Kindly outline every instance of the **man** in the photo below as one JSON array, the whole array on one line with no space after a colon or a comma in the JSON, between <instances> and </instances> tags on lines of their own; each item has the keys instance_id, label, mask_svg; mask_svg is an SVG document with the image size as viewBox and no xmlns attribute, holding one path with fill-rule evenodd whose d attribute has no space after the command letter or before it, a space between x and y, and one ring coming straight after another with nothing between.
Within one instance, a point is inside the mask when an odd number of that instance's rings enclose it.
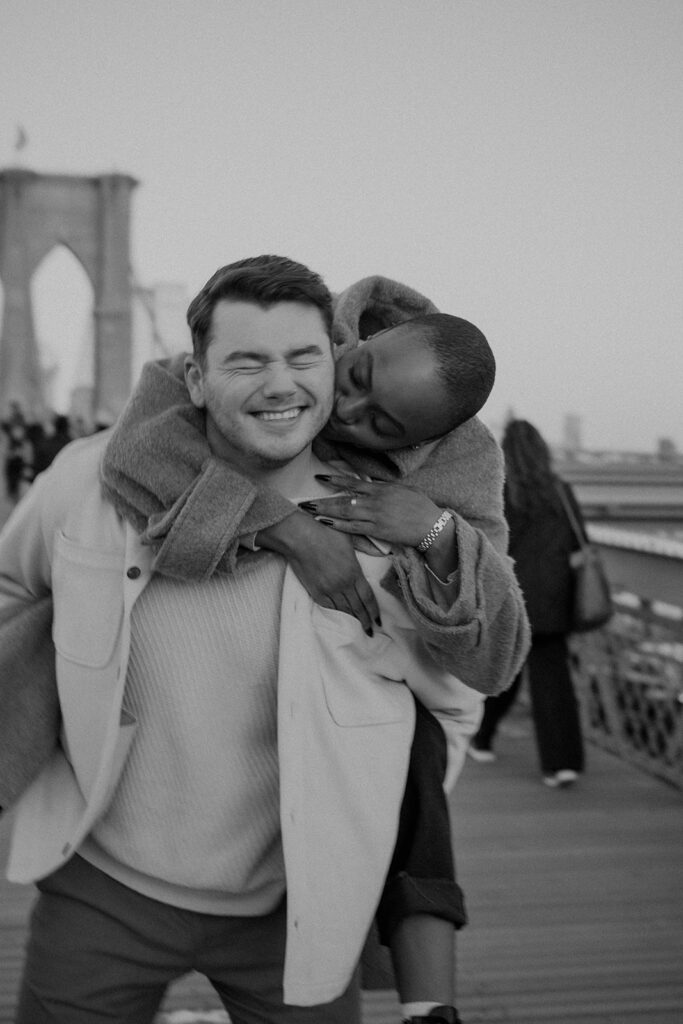
<instances>
[{"instance_id":1,"label":"man","mask_svg":"<svg viewBox=\"0 0 683 1024\"><path fill-rule=\"evenodd\" d=\"M279 557L259 551L245 557L238 573L182 582L152 572L152 552L101 495L98 468L108 437L99 435L72 446L42 475L5 530L0 543L1 610L53 594L57 674L62 720L61 746L18 804L9 874L16 882L37 880L41 894L34 913L17 1024L152 1021L168 982L193 968L207 974L235 1023L351 1024L359 1018L354 968L392 853L414 722L414 699L402 681L408 679L428 706L458 713L454 684L430 661L398 599L382 595L383 635L368 639L351 616L315 606ZM226 462L293 501L321 496L314 474L323 470L310 446L332 409L333 366L329 340L331 297L317 275L287 260L258 257L219 271L189 308L195 354L187 360L187 386L195 407L204 411L206 435L216 463ZM376 557L376 581L387 567Z\"/></svg>"}]
</instances>

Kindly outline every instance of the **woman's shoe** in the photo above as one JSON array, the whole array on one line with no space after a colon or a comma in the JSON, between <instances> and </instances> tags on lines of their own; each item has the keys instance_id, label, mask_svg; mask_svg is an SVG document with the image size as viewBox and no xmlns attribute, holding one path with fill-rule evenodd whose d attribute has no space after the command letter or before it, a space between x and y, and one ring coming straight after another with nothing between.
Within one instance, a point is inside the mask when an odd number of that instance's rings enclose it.
<instances>
[{"instance_id":1,"label":"woman's shoe","mask_svg":"<svg viewBox=\"0 0 683 1024\"><path fill-rule=\"evenodd\" d=\"M577 781L579 777L579 773L574 770L568 769L562 769L550 774L544 775L542 780L545 785L552 788L565 788Z\"/></svg>"}]
</instances>

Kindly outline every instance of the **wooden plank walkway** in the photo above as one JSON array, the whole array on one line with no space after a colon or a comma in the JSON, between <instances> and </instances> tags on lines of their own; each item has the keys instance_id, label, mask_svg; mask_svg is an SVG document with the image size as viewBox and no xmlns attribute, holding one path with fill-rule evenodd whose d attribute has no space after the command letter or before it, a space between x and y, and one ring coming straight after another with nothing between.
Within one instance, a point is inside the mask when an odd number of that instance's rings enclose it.
<instances>
[{"instance_id":1,"label":"wooden plank walkway","mask_svg":"<svg viewBox=\"0 0 683 1024\"><path fill-rule=\"evenodd\" d=\"M681 1024L683 1012L683 794L590 747L587 774L575 788L557 792L539 784L532 741L523 735L502 738L500 760L492 766L470 764L455 799L460 875L468 896L471 922L460 943L461 1004L468 1024L486 1021L537 1021L546 1024Z\"/></svg>"},{"instance_id":2,"label":"wooden plank walkway","mask_svg":"<svg viewBox=\"0 0 683 1024\"><path fill-rule=\"evenodd\" d=\"M540 785L527 721L515 717L501 738L497 763L485 767L469 760L454 799L459 875L468 897L470 923L459 939L459 1004L466 1024L502 1024L508 1022L547 1024L680 1024L683 1019L683 794L591 747L588 773L574 789L554 791ZM0 1024L11 1024L31 889L0 884ZM206 1021L218 1021L217 1002L203 979L193 976L173 986L164 1005L166 1021L188 1021L181 1009L207 1010ZM398 1017L395 994L379 990L364 996L365 1024L396 1024ZM8 825L0 824L0 859L4 865Z\"/></svg>"}]
</instances>

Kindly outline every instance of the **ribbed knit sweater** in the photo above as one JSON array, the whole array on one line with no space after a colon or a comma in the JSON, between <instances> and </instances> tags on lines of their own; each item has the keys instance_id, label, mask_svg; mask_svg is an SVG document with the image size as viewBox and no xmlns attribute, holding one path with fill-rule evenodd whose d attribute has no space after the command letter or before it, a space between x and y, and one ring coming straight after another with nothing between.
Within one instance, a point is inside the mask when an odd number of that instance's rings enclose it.
<instances>
[{"instance_id":1,"label":"ribbed knit sweater","mask_svg":"<svg viewBox=\"0 0 683 1024\"><path fill-rule=\"evenodd\" d=\"M210 914L251 915L267 913L281 900L285 887L280 837L276 689L280 605L284 562L271 554L248 555L238 576L216 575L206 582L181 581L155 575L137 601L131 617L132 639L124 706L139 723L130 754L108 811L79 853L126 885L162 902Z\"/></svg>"}]
</instances>

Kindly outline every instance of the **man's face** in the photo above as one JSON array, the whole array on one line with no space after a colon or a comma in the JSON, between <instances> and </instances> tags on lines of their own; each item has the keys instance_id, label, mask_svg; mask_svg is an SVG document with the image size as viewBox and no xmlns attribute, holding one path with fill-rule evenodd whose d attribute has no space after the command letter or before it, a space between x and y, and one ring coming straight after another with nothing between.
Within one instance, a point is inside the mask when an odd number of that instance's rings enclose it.
<instances>
[{"instance_id":1,"label":"man's face","mask_svg":"<svg viewBox=\"0 0 683 1024\"><path fill-rule=\"evenodd\" d=\"M326 437L366 449L386 451L417 444L447 432L453 425L453 411L440 378L440 371L435 355L426 343L420 329L407 323L387 329L341 357L336 364L335 398L333 412L325 432Z\"/></svg>"},{"instance_id":2,"label":"man's face","mask_svg":"<svg viewBox=\"0 0 683 1024\"><path fill-rule=\"evenodd\" d=\"M280 302L266 309L246 301L220 300L213 310L211 337L203 367L191 356L186 357L185 374L190 396L195 406L206 409L207 438L213 453L249 473L278 468L287 464L308 446L327 420L332 406L334 367L330 341L322 315L317 308L296 302Z\"/></svg>"}]
</instances>

